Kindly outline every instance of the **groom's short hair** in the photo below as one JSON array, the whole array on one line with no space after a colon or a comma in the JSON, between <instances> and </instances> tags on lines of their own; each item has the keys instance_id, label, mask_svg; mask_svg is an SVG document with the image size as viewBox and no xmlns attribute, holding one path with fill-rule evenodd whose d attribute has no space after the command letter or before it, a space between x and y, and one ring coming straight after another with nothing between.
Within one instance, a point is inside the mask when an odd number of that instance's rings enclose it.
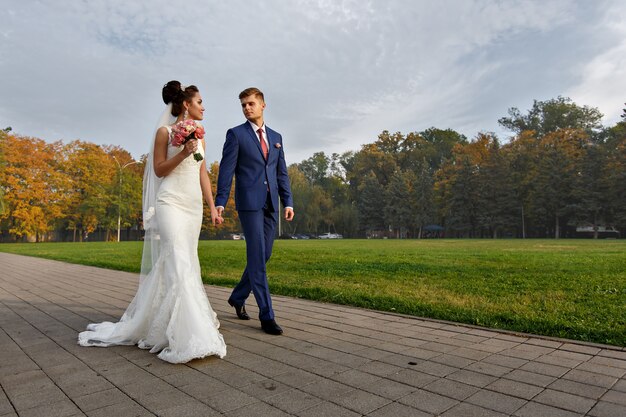
<instances>
[{"instance_id":1,"label":"groom's short hair","mask_svg":"<svg viewBox=\"0 0 626 417\"><path fill-rule=\"evenodd\" d=\"M247 88L244 90L239 94L239 98L240 100L249 96L254 95L258 97L264 102L264 95L262 91L255 87L249 87L251 88Z\"/></svg>"}]
</instances>

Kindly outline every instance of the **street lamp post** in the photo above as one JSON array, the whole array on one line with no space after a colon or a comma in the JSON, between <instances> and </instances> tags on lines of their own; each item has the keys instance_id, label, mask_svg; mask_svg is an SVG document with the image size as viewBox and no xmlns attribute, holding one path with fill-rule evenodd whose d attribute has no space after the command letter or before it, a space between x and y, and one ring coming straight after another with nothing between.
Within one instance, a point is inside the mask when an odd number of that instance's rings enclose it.
<instances>
[{"instance_id":1,"label":"street lamp post","mask_svg":"<svg viewBox=\"0 0 626 417\"><path fill-rule=\"evenodd\" d=\"M130 165L138 163L135 161L131 161L123 165L122 166L113 154L113 158L116 163L118 167L119 173L119 183L118 204L118 208L117 231L117 242L120 242L121 214L121 204L122 182L122 173L123 169Z\"/></svg>"}]
</instances>

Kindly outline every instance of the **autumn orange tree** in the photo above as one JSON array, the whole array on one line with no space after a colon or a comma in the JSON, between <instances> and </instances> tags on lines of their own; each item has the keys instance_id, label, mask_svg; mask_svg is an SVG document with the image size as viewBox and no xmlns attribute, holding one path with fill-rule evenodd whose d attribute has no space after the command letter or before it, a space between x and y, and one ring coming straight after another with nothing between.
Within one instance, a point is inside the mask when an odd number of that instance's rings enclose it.
<instances>
[{"instance_id":1,"label":"autumn orange tree","mask_svg":"<svg viewBox=\"0 0 626 417\"><path fill-rule=\"evenodd\" d=\"M64 218L65 228L72 231L72 241L81 241L100 226L108 230L114 227L115 211L115 183L116 175L114 164L103 148L95 144L79 140L75 140L65 146L63 154L63 170L68 180L68 198L64 208L66 214Z\"/></svg>"},{"instance_id":2,"label":"autumn orange tree","mask_svg":"<svg viewBox=\"0 0 626 417\"><path fill-rule=\"evenodd\" d=\"M18 136L10 134L3 134L0 140L0 151L2 168L0 172L0 182L2 190L4 209L0 215L0 223L3 233L14 238L23 238L31 235L35 241L45 240L50 232L54 230L56 223L62 214L64 178L59 169L59 162L56 157L61 146L61 142L47 143L40 139Z\"/></svg>"}]
</instances>

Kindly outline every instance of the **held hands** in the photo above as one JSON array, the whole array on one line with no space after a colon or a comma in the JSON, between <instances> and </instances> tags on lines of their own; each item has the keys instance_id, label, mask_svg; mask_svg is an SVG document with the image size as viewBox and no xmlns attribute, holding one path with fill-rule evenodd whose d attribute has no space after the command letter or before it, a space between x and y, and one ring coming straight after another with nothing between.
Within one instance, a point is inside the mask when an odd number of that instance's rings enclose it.
<instances>
[{"instance_id":1,"label":"held hands","mask_svg":"<svg viewBox=\"0 0 626 417\"><path fill-rule=\"evenodd\" d=\"M292 221L294 217L294 212L292 208L285 208L284 213L284 217L286 221Z\"/></svg>"},{"instance_id":2,"label":"held hands","mask_svg":"<svg viewBox=\"0 0 626 417\"><path fill-rule=\"evenodd\" d=\"M221 215L223 209L218 209L215 208L211 209L211 219L213 226L217 227L217 226L221 225L224 221L224 220Z\"/></svg>"}]
</instances>

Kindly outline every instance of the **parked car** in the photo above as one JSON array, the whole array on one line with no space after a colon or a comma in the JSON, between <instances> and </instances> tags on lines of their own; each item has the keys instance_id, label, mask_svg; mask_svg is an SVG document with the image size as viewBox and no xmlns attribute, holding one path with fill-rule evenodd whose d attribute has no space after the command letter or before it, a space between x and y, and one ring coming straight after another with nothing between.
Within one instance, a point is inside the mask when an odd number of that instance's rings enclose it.
<instances>
[{"instance_id":1,"label":"parked car","mask_svg":"<svg viewBox=\"0 0 626 417\"><path fill-rule=\"evenodd\" d=\"M621 234L619 231L612 226L596 225L597 226L589 225L584 226L580 226L576 227L576 236L579 237L593 238L595 235L598 238L616 239L620 238Z\"/></svg>"},{"instance_id":2,"label":"parked car","mask_svg":"<svg viewBox=\"0 0 626 417\"><path fill-rule=\"evenodd\" d=\"M342 239L343 237L342 235L334 233L326 233L319 236L319 239Z\"/></svg>"}]
</instances>

